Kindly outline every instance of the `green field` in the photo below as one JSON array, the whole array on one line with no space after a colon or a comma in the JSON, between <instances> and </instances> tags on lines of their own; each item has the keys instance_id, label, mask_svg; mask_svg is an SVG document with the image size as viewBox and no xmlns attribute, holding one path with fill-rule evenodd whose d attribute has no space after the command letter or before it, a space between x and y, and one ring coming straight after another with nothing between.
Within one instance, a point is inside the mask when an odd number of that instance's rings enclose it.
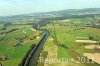
<instances>
[{"instance_id":1,"label":"green field","mask_svg":"<svg viewBox=\"0 0 100 66\"><path fill-rule=\"evenodd\" d=\"M44 59L49 58L54 59L55 57L57 61L58 60L62 58L74 58L74 60L68 63L64 63L63 64L64 60L60 63L61 62L53 63L54 62L48 63L40 63L38 58L38 66L46 66L44 65L51 66L74 66L72 65L79 66L99 66L97 62L92 64L90 63L83 63L80 61L78 61L77 57L84 57L84 53L98 53L99 55L100 51L96 49L98 48L90 49L88 49L84 47L92 45L96 45L100 46L100 29L96 27L93 27L90 21L93 19L89 17L85 18L77 18L61 20L52 20L52 22L46 25L39 28L45 29L49 31L50 35L47 40L45 44L44 45L43 49L41 50L40 57L43 57ZM0 59L3 56L9 58L6 60L0 61L4 66L18 66L21 62L22 60L25 56L31 47L33 45L37 45L37 44L40 40L44 33L38 30L36 30L32 28L34 23L31 24L33 25L28 25L27 26L28 22L23 22L22 24L19 20L19 22L15 22L11 25L6 27L2 25L0 25L0 50L3 50L1 51L0 52ZM97 43L90 43L86 42L88 40L90 41L94 41ZM84 42L77 42L77 40L81 40L86 41ZM76 62L80 62L79 64ZM89 58L85 59L88 60L88 59Z\"/></svg>"},{"instance_id":2,"label":"green field","mask_svg":"<svg viewBox=\"0 0 100 66\"><path fill-rule=\"evenodd\" d=\"M77 57L84 57L84 53L88 53L88 52L92 53L96 53L100 52L98 49L98 52L94 51L92 50L94 49L89 50L89 49L84 48L84 46L94 45L98 45L98 44L100 41L100 30L99 28L87 27L87 24L91 23L88 21L92 19L90 18L86 18L85 22L84 19L71 19L63 20L59 21L61 20L54 21L54 24L51 24L53 23L47 25L41 28L47 29L50 33L50 36L47 41L44 47L43 51L47 51L48 53L47 59L48 58L58 58L56 59L65 58L74 58L75 61L77 61ZM76 63L74 62L72 62L70 63L64 64L67 66L69 64L69 65L72 64L72 66L74 66L76 64L76 66L80 66L78 65L84 66L100 66L95 64L95 63L93 64L81 63L77 65ZM81 43L75 42L77 40L90 40L97 41L97 43L89 43L79 42ZM46 64L49 66L53 65L54 66L60 66L60 64L58 63L51 63L53 64L48 65L50 64ZM59 47L58 45L57 47L57 44L55 42L56 39L58 42ZM65 46L69 48L62 47ZM92 39L90 38L91 36L92 38ZM56 33L56 37L55 35ZM41 66L40 64L39 66ZM72 22L74 23L71 23ZM58 49L55 49L56 48Z\"/></svg>"},{"instance_id":3,"label":"green field","mask_svg":"<svg viewBox=\"0 0 100 66\"><path fill-rule=\"evenodd\" d=\"M43 32L39 31L35 30L37 31L33 30L31 29L33 29L31 25L23 25L25 26L17 25L13 25L11 26L6 27L6 29L5 30L1 30L0 32L3 33L1 32L7 32L13 29L17 29L17 30L7 33L7 35L4 33L5 34L0 34L0 39L2 39L0 42L0 57L5 56L3 57L8 57L8 59L4 61L0 61L4 66L18 66L21 62L23 58L24 58L26 54L34 43L36 46L37 42L41 39L42 34L39 34ZM1 29L3 27L2 25ZM19 41L22 40L22 42ZM40 38L37 38L38 37Z\"/></svg>"}]
</instances>

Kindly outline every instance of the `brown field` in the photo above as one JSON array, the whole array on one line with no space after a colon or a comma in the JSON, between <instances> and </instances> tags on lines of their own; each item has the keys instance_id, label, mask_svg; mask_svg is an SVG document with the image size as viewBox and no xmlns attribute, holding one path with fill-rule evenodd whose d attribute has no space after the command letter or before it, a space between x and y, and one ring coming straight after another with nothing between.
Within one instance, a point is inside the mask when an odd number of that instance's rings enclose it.
<instances>
[{"instance_id":1,"label":"brown field","mask_svg":"<svg viewBox=\"0 0 100 66\"><path fill-rule=\"evenodd\" d=\"M86 43L97 43L97 41L87 40L77 40L74 42Z\"/></svg>"},{"instance_id":2,"label":"brown field","mask_svg":"<svg viewBox=\"0 0 100 66\"><path fill-rule=\"evenodd\" d=\"M90 59L91 59L95 62L99 64L100 64L100 53L93 53L95 54L91 53L84 53L84 57L85 56Z\"/></svg>"},{"instance_id":3,"label":"brown field","mask_svg":"<svg viewBox=\"0 0 100 66\"><path fill-rule=\"evenodd\" d=\"M100 45L88 45L90 46L85 46L86 49L96 49L94 48L100 49Z\"/></svg>"}]
</instances>

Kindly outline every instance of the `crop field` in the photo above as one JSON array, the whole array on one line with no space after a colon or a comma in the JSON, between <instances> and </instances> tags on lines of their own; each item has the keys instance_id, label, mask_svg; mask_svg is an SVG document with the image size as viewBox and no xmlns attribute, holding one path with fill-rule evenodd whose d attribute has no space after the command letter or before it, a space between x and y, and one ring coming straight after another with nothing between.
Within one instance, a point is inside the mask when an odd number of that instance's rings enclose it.
<instances>
[{"instance_id":1,"label":"crop field","mask_svg":"<svg viewBox=\"0 0 100 66\"><path fill-rule=\"evenodd\" d=\"M100 62L100 60L93 60L89 62L91 63L87 63L86 59L87 60L89 60L96 57L92 55L91 56L93 57L89 57L88 58L88 54L87 55L87 56L84 56L85 53L89 53L91 54L96 53L98 53L99 57L100 55L100 48L98 47L96 47L96 46L100 46L100 30L99 28L95 28L86 26L84 25L90 22L85 23L87 22L85 22L83 25L82 19L72 19L73 20L68 19L66 20L62 20L54 21L54 23L48 24L45 26L41 28L47 29L50 33L50 36L46 42L46 43L43 49L43 52L41 52L42 55L45 50L48 53L46 57L44 58L48 58L43 60L48 62L42 63L39 61L38 66L68 66L66 65L71 66L75 66L73 65L77 66L99 66ZM50 59L52 59L52 58L56 58L56 60L58 60L62 58L74 58L74 60L72 61L69 60L69 61L66 62L68 63L64 62L64 59L61 63L59 62L52 62L52 60L51 61L50 63ZM93 47L92 49L85 48L88 46L88 47L92 45L95 45L94 49ZM73 23L73 24L67 22L70 22L71 20ZM77 59L79 58L83 58L82 60ZM40 57L45 57L41 55L40 55ZM85 58L86 58L85 62L84 59ZM95 50L95 46L96 48ZM76 25L77 24L79 25ZM95 63L92 63L93 62ZM96 64L97 62L97 65ZM74 20L74 22L73 21Z\"/></svg>"},{"instance_id":2,"label":"crop field","mask_svg":"<svg viewBox=\"0 0 100 66\"><path fill-rule=\"evenodd\" d=\"M0 66L100 66L100 0L0 0Z\"/></svg>"},{"instance_id":3,"label":"crop field","mask_svg":"<svg viewBox=\"0 0 100 66\"><path fill-rule=\"evenodd\" d=\"M48 1L42 0L37 0L39 1L31 0L27 1L25 0L19 1L21 0L10 0L12 1L1 0L0 3L2 3L0 6L1 7L0 14L0 66L100 66L100 6L100 2L94 1L70 1L64 0L60 1L56 0L46 0ZM73 2L72 4L70 3Z\"/></svg>"},{"instance_id":4,"label":"crop field","mask_svg":"<svg viewBox=\"0 0 100 66\"><path fill-rule=\"evenodd\" d=\"M33 45L37 45L37 43L41 38L43 34L41 31L38 31L32 28L31 25L22 25L24 26L20 25L14 25L5 27L7 29L2 30L0 30L0 60L2 58L3 61L0 61L2 64L2 65L7 66L18 66L21 62L22 60L25 56L31 47ZM3 27L4 26L0 27L2 29ZM12 30L14 31L11 31Z\"/></svg>"}]
</instances>

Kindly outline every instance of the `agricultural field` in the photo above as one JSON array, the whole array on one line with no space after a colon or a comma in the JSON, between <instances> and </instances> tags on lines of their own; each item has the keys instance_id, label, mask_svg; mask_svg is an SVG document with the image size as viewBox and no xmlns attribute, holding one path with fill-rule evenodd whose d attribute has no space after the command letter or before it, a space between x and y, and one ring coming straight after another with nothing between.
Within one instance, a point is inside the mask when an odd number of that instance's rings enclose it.
<instances>
[{"instance_id":1,"label":"agricultural field","mask_svg":"<svg viewBox=\"0 0 100 66\"><path fill-rule=\"evenodd\" d=\"M0 13L0 66L100 66L100 8L89 8L90 4L92 5L90 6L97 6L100 2L96 2L99 3L95 5L96 1L94 2L95 1L85 2L83 0L81 5L81 1L75 1L71 4L72 0L71 2L66 0L65 2L60 1L56 0L46 0L48 1L38 0L39 1L31 0L27 1L25 0L19 1L21 0L12 0L2 1L4 0L0 1L2 7L0 11L1 15ZM84 6L82 5L86 6L84 8L80 8ZM49 9L48 7L51 5L51 6ZM49 2L51 3L49 6ZM73 3L75 2L75 6ZM80 5L78 4L79 2L80 4ZM71 8L72 6L74 7L72 8ZM77 8L73 9L75 7ZM43 8L41 7L44 6ZM15 9L10 9L13 8ZM79 8L81 9L76 9ZM61 8L60 6L61 4ZM88 5L88 9L87 7ZM67 10L66 8L67 6Z\"/></svg>"},{"instance_id":2,"label":"agricultural field","mask_svg":"<svg viewBox=\"0 0 100 66\"><path fill-rule=\"evenodd\" d=\"M40 57L38 61L38 66L99 66L100 62L100 60L98 58L100 55L100 30L99 28L89 27L88 28L87 24L91 25L90 20L92 18L84 18L87 20L76 18L78 19L74 19L58 20L52 22L54 23L48 24L45 26L41 28L46 29L49 31L50 35L47 40L44 46L43 50L40 55ZM64 59L60 61L62 62L56 62L60 59L62 59L62 58ZM42 62L41 60L42 58Z\"/></svg>"},{"instance_id":3,"label":"agricultural field","mask_svg":"<svg viewBox=\"0 0 100 66\"><path fill-rule=\"evenodd\" d=\"M13 25L8 26L4 27L3 25L0 25L1 26L0 29L0 64L4 65L5 66L18 66L22 61L25 56L33 44L35 47L40 40L43 34L43 32L36 30L33 28L32 29L32 25L21 25L15 24Z\"/></svg>"}]
</instances>

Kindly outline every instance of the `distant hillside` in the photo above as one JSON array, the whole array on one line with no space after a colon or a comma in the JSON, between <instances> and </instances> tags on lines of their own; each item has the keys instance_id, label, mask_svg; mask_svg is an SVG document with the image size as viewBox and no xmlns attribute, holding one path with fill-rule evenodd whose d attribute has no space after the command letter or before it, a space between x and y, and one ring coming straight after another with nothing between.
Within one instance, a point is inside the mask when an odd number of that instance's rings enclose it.
<instances>
[{"instance_id":1,"label":"distant hillside","mask_svg":"<svg viewBox=\"0 0 100 66\"><path fill-rule=\"evenodd\" d=\"M100 17L100 8L88 8L86 9L70 9L58 11L47 12L35 13L25 14L12 16L2 17L0 17L0 23L3 23L7 21L14 22L34 22L32 21L36 22L40 20L42 19L40 18L44 19L42 18L47 19L46 20L56 19L60 20L59 19L74 18L83 18L89 16L90 17L94 17L94 15L99 15ZM48 19L45 18L50 18Z\"/></svg>"},{"instance_id":2,"label":"distant hillside","mask_svg":"<svg viewBox=\"0 0 100 66\"><path fill-rule=\"evenodd\" d=\"M41 17L39 18L44 17L44 18L51 17L64 17L74 15L83 15L96 14L100 14L100 8L88 8L84 9L70 9L58 11L47 12L35 13L25 14L13 16L9 16L12 17L32 17L36 18L39 17L37 18ZM0 18L1 18L1 17L0 16Z\"/></svg>"},{"instance_id":3,"label":"distant hillside","mask_svg":"<svg viewBox=\"0 0 100 66\"><path fill-rule=\"evenodd\" d=\"M74 15L82 15L95 14L100 14L100 8L89 8L85 9L71 9L58 11L48 12L36 13L32 13L24 15L24 16L28 16L39 17L64 17Z\"/></svg>"}]
</instances>

